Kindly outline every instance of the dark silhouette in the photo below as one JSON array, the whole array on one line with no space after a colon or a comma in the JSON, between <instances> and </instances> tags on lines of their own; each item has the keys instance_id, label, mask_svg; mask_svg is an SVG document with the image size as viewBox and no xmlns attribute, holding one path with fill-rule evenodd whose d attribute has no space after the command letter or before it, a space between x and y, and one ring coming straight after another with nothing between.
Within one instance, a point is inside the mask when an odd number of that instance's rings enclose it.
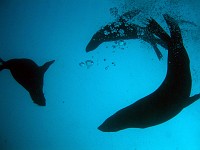
<instances>
[{"instance_id":1,"label":"dark silhouette","mask_svg":"<svg viewBox=\"0 0 200 150\"><path fill-rule=\"evenodd\" d=\"M46 101L43 92L43 82L44 74L52 63L54 62L54 60L47 62L42 66L40 68L36 63L29 59L13 59L6 61L2 61L4 60L0 59L0 71L4 69L9 69L12 75L16 81L26 89L29 93L34 103L35 103L41 106L45 106L46 105Z\"/></svg>"},{"instance_id":2,"label":"dark silhouette","mask_svg":"<svg viewBox=\"0 0 200 150\"><path fill-rule=\"evenodd\" d=\"M197 94L191 97L190 96L192 82L191 80L190 65L190 61L187 53L184 47L183 43L180 29L177 23L173 18L168 15L164 15L164 19L165 19L170 29L171 37L167 34L157 22L153 19L149 20L149 26L148 24L149 31L153 33L167 43L168 49L168 59L167 74L163 82L158 89L151 94L137 101L131 105L120 110L110 117L106 119L104 123L97 128L100 130L106 132L114 132L128 128L145 128L157 125L167 121L172 118L176 116L184 108L188 106L200 98L200 94Z\"/></svg>"},{"instance_id":3,"label":"dark silhouette","mask_svg":"<svg viewBox=\"0 0 200 150\"><path fill-rule=\"evenodd\" d=\"M163 57L162 54L158 48L157 45L158 44L167 49L167 47L165 43L160 39L155 37L146 27L142 27L138 25L131 23L128 22L130 19L137 15L140 11L136 10L137 11L131 11L126 13L119 17L119 19L115 22L109 24L103 27L98 31L94 34L92 38L86 47L86 53L95 49L101 44L104 42L114 41L119 40L140 39L144 40L146 42L150 43L154 49L157 56L159 60Z\"/></svg>"}]
</instances>

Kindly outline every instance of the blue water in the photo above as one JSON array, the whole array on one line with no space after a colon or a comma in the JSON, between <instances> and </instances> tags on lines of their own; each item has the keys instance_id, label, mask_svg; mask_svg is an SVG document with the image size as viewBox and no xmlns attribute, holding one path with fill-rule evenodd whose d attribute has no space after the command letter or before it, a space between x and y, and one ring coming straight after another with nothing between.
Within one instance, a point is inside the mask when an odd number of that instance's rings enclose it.
<instances>
[{"instance_id":1,"label":"blue water","mask_svg":"<svg viewBox=\"0 0 200 150\"><path fill-rule=\"evenodd\" d=\"M55 59L55 63L49 68L45 75L44 82L44 91L47 102L47 107L40 107L33 103L27 91L15 81L8 70L0 71L0 150L112 150L200 150L200 102L198 101L185 109L175 117L169 121L160 125L144 129L128 129L114 133L103 133L96 128L108 117L120 109L151 93L160 85L166 75L167 51L159 47L164 56L161 61L158 60L151 46L139 40L132 40L126 41L126 46L117 46L113 49L114 42L101 44L96 50L86 53L85 48L94 33L102 26L110 22L114 21L115 17L111 15L109 9L115 7L122 13L128 10L137 8L142 10L144 17L152 17L164 25L161 13L168 13L180 19L195 23L195 25L190 23L182 23L181 26L183 33L184 43L190 58L193 83L191 95L199 93L200 89L200 44L200 14L199 8L200 3L195 0L161 0L159 1L123 0L37 0L32 1L20 0L0 0L0 57L5 60L16 58L29 58L35 61L38 65L42 65L47 61ZM94 61L89 67L79 64L88 60ZM146 22L139 17L141 24Z\"/></svg>"}]
</instances>

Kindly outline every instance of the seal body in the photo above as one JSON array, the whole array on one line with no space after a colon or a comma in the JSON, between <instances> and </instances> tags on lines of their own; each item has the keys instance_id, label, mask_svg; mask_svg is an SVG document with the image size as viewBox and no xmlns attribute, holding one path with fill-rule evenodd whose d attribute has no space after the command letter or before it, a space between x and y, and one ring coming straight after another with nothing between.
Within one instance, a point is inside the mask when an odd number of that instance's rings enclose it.
<instances>
[{"instance_id":1,"label":"seal body","mask_svg":"<svg viewBox=\"0 0 200 150\"><path fill-rule=\"evenodd\" d=\"M41 67L36 64L36 63L29 59L21 58L23 59L13 59L6 61L1 60L2 66L1 64L0 70L5 69L9 69L12 75L16 81L26 89L29 93L34 103L35 103L41 106L45 106L46 105L46 101L43 92L43 82L44 74L49 67L54 61L50 61L46 63L42 66Z\"/></svg>"},{"instance_id":2,"label":"seal body","mask_svg":"<svg viewBox=\"0 0 200 150\"><path fill-rule=\"evenodd\" d=\"M128 128L145 128L157 125L167 121L177 115L182 109L195 101L199 98L199 94L192 97L190 95L192 83L190 69L190 61L186 50L184 47L179 26L173 18L168 15L163 15L170 29L171 37L165 32L155 20L151 19L148 26L149 30L150 31L167 43L168 49L168 54L167 73L165 78L159 88L149 95L122 109L117 112L103 122L98 128L100 130L106 132L113 132L121 130Z\"/></svg>"}]
</instances>

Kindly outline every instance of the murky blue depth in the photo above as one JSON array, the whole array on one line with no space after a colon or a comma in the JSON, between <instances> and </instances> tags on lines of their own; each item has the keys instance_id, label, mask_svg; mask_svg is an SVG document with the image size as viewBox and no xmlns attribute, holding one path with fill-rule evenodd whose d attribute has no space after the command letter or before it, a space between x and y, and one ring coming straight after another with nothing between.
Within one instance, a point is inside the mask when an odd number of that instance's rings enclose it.
<instances>
[{"instance_id":1,"label":"murky blue depth","mask_svg":"<svg viewBox=\"0 0 200 150\"><path fill-rule=\"evenodd\" d=\"M199 12L200 3L196 0L143 0L56 0L36 0L32 1L20 0L0 0L0 58L7 60L14 58L29 58L35 61L38 65L42 65L47 61L54 59L56 60L48 70L45 75L44 82L44 90L47 106L43 107L37 105L33 103L27 91L15 81L8 70L4 70L0 72L0 150L108 150L200 150L200 100L186 108L174 118L160 125L144 129L128 129L117 132L109 133L100 132L97 128L105 119L120 109L153 92L162 82L166 74L167 56L167 51L161 47L159 47L163 55L163 59L159 61L153 49L149 44L139 40L131 40L110 42L101 44L98 48L93 51L86 53L85 49L92 36L103 26L116 20L117 16L127 11L134 9L140 9L143 14L135 19L135 23L146 26L146 18L153 17L168 30L161 14L166 13L170 14L179 20L182 31L185 46L190 57L192 78L192 88L191 95L195 94L200 92L200 37L200 10ZM123 30L119 33L123 34Z\"/></svg>"}]
</instances>

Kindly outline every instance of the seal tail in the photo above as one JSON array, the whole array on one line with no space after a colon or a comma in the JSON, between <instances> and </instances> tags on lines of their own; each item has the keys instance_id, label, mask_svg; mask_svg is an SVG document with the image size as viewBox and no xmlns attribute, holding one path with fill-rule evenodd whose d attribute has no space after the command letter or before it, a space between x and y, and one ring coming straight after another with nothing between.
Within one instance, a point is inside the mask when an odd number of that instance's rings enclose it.
<instances>
[{"instance_id":1,"label":"seal tail","mask_svg":"<svg viewBox=\"0 0 200 150\"><path fill-rule=\"evenodd\" d=\"M0 70L1 72L4 68L5 69L4 63L6 62L4 61L0 58Z\"/></svg>"},{"instance_id":2,"label":"seal tail","mask_svg":"<svg viewBox=\"0 0 200 150\"><path fill-rule=\"evenodd\" d=\"M42 72L45 73L52 63L54 63L55 60L53 60L48 62L47 62L42 66L41 67Z\"/></svg>"}]
</instances>

